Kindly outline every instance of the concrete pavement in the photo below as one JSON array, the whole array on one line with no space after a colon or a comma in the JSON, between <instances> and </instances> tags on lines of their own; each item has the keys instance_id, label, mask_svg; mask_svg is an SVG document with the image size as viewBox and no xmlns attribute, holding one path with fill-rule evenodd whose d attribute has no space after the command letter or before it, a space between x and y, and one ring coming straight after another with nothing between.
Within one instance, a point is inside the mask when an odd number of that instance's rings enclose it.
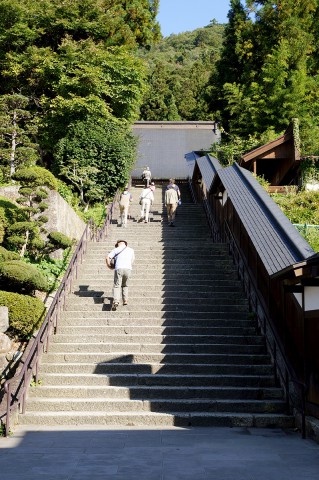
<instances>
[{"instance_id":1,"label":"concrete pavement","mask_svg":"<svg viewBox=\"0 0 319 480\"><path fill-rule=\"evenodd\" d=\"M103 480L117 480L319 480L319 445L310 439L302 440L300 434L291 430L217 427L211 428L183 428L169 427L160 429L133 427L112 428L86 427L17 427L10 438L0 438L0 478L4 480Z\"/></svg>"}]
</instances>

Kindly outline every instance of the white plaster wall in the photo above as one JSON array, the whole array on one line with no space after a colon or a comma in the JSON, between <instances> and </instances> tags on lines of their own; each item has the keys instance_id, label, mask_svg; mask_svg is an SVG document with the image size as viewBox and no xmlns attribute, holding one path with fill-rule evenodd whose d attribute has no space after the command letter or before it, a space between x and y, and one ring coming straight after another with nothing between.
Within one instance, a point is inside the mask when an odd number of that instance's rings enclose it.
<instances>
[{"instance_id":1,"label":"white plaster wall","mask_svg":"<svg viewBox=\"0 0 319 480\"><path fill-rule=\"evenodd\" d=\"M305 311L318 310L319 310L319 287L305 287L304 294L305 292ZM295 293L294 295L298 302L301 307L302 307L302 294L300 293Z\"/></svg>"}]
</instances>

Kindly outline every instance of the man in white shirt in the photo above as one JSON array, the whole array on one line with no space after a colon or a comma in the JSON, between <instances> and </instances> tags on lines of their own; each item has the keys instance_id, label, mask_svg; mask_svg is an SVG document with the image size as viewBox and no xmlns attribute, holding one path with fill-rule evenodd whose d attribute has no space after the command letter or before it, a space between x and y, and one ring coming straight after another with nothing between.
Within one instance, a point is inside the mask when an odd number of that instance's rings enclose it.
<instances>
[{"instance_id":1,"label":"man in white shirt","mask_svg":"<svg viewBox=\"0 0 319 480\"><path fill-rule=\"evenodd\" d=\"M123 304L124 306L128 304L128 281L130 277L132 272L132 268L135 258L135 254L133 249L127 246L127 242L124 240L118 240L115 245L115 249L114 249L107 255L106 259L106 263L108 268L112 269L111 264L111 259L115 259L114 279L113 290L113 297L112 310L115 311L119 304L122 292Z\"/></svg>"},{"instance_id":2,"label":"man in white shirt","mask_svg":"<svg viewBox=\"0 0 319 480\"><path fill-rule=\"evenodd\" d=\"M154 200L154 196L153 191L155 190L155 186L151 185L150 187L146 188L143 189L140 196L141 211L140 215L139 222L142 222L144 218L144 223L148 223L150 207Z\"/></svg>"}]
</instances>

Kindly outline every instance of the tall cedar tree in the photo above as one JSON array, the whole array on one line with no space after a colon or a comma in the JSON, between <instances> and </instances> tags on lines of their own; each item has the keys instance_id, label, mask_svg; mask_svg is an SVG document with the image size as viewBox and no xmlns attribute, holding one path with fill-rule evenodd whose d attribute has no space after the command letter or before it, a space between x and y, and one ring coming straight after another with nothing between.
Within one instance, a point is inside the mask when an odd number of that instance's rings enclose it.
<instances>
[{"instance_id":1,"label":"tall cedar tree","mask_svg":"<svg viewBox=\"0 0 319 480\"><path fill-rule=\"evenodd\" d=\"M229 133L243 136L247 138L251 135L261 135L268 131L274 130L277 135L283 131L294 117L300 118L301 134L303 141L303 153L315 153L319 151L319 137L318 133L319 115L318 103L319 95L318 74L316 60L318 56L317 26L318 12L318 0L263 0L257 1L247 0L245 8L239 0L232 0L229 15L230 23L227 29L222 58L218 65L218 73L213 79L211 110L215 111L219 110L219 117L223 126ZM249 15L253 10L256 15L253 21Z\"/></svg>"}]
</instances>

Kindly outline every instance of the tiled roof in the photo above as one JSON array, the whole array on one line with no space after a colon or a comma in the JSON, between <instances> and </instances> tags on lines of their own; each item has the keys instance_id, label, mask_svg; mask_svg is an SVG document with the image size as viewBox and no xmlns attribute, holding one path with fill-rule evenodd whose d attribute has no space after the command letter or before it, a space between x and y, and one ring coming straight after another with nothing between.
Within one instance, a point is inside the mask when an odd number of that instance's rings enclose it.
<instances>
[{"instance_id":1,"label":"tiled roof","mask_svg":"<svg viewBox=\"0 0 319 480\"><path fill-rule=\"evenodd\" d=\"M187 163L188 169L188 174L190 178L192 177L194 169L196 163L196 159L202 156L202 152L195 152L193 151L185 154L185 159Z\"/></svg>"},{"instance_id":2,"label":"tiled roof","mask_svg":"<svg viewBox=\"0 0 319 480\"><path fill-rule=\"evenodd\" d=\"M227 191L228 196L231 200L241 220L265 267L270 275L274 274L295 263L303 260L314 254L314 251L267 193L250 172L235 164L218 172L219 177Z\"/></svg>"},{"instance_id":3,"label":"tiled roof","mask_svg":"<svg viewBox=\"0 0 319 480\"><path fill-rule=\"evenodd\" d=\"M216 174L218 170L220 170L222 167L219 162L216 158L209 155L206 155L196 160L198 167L201 173L202 178L206 186L207 190L209 190L212 184Z\"/></svg>"}]
</instances>

